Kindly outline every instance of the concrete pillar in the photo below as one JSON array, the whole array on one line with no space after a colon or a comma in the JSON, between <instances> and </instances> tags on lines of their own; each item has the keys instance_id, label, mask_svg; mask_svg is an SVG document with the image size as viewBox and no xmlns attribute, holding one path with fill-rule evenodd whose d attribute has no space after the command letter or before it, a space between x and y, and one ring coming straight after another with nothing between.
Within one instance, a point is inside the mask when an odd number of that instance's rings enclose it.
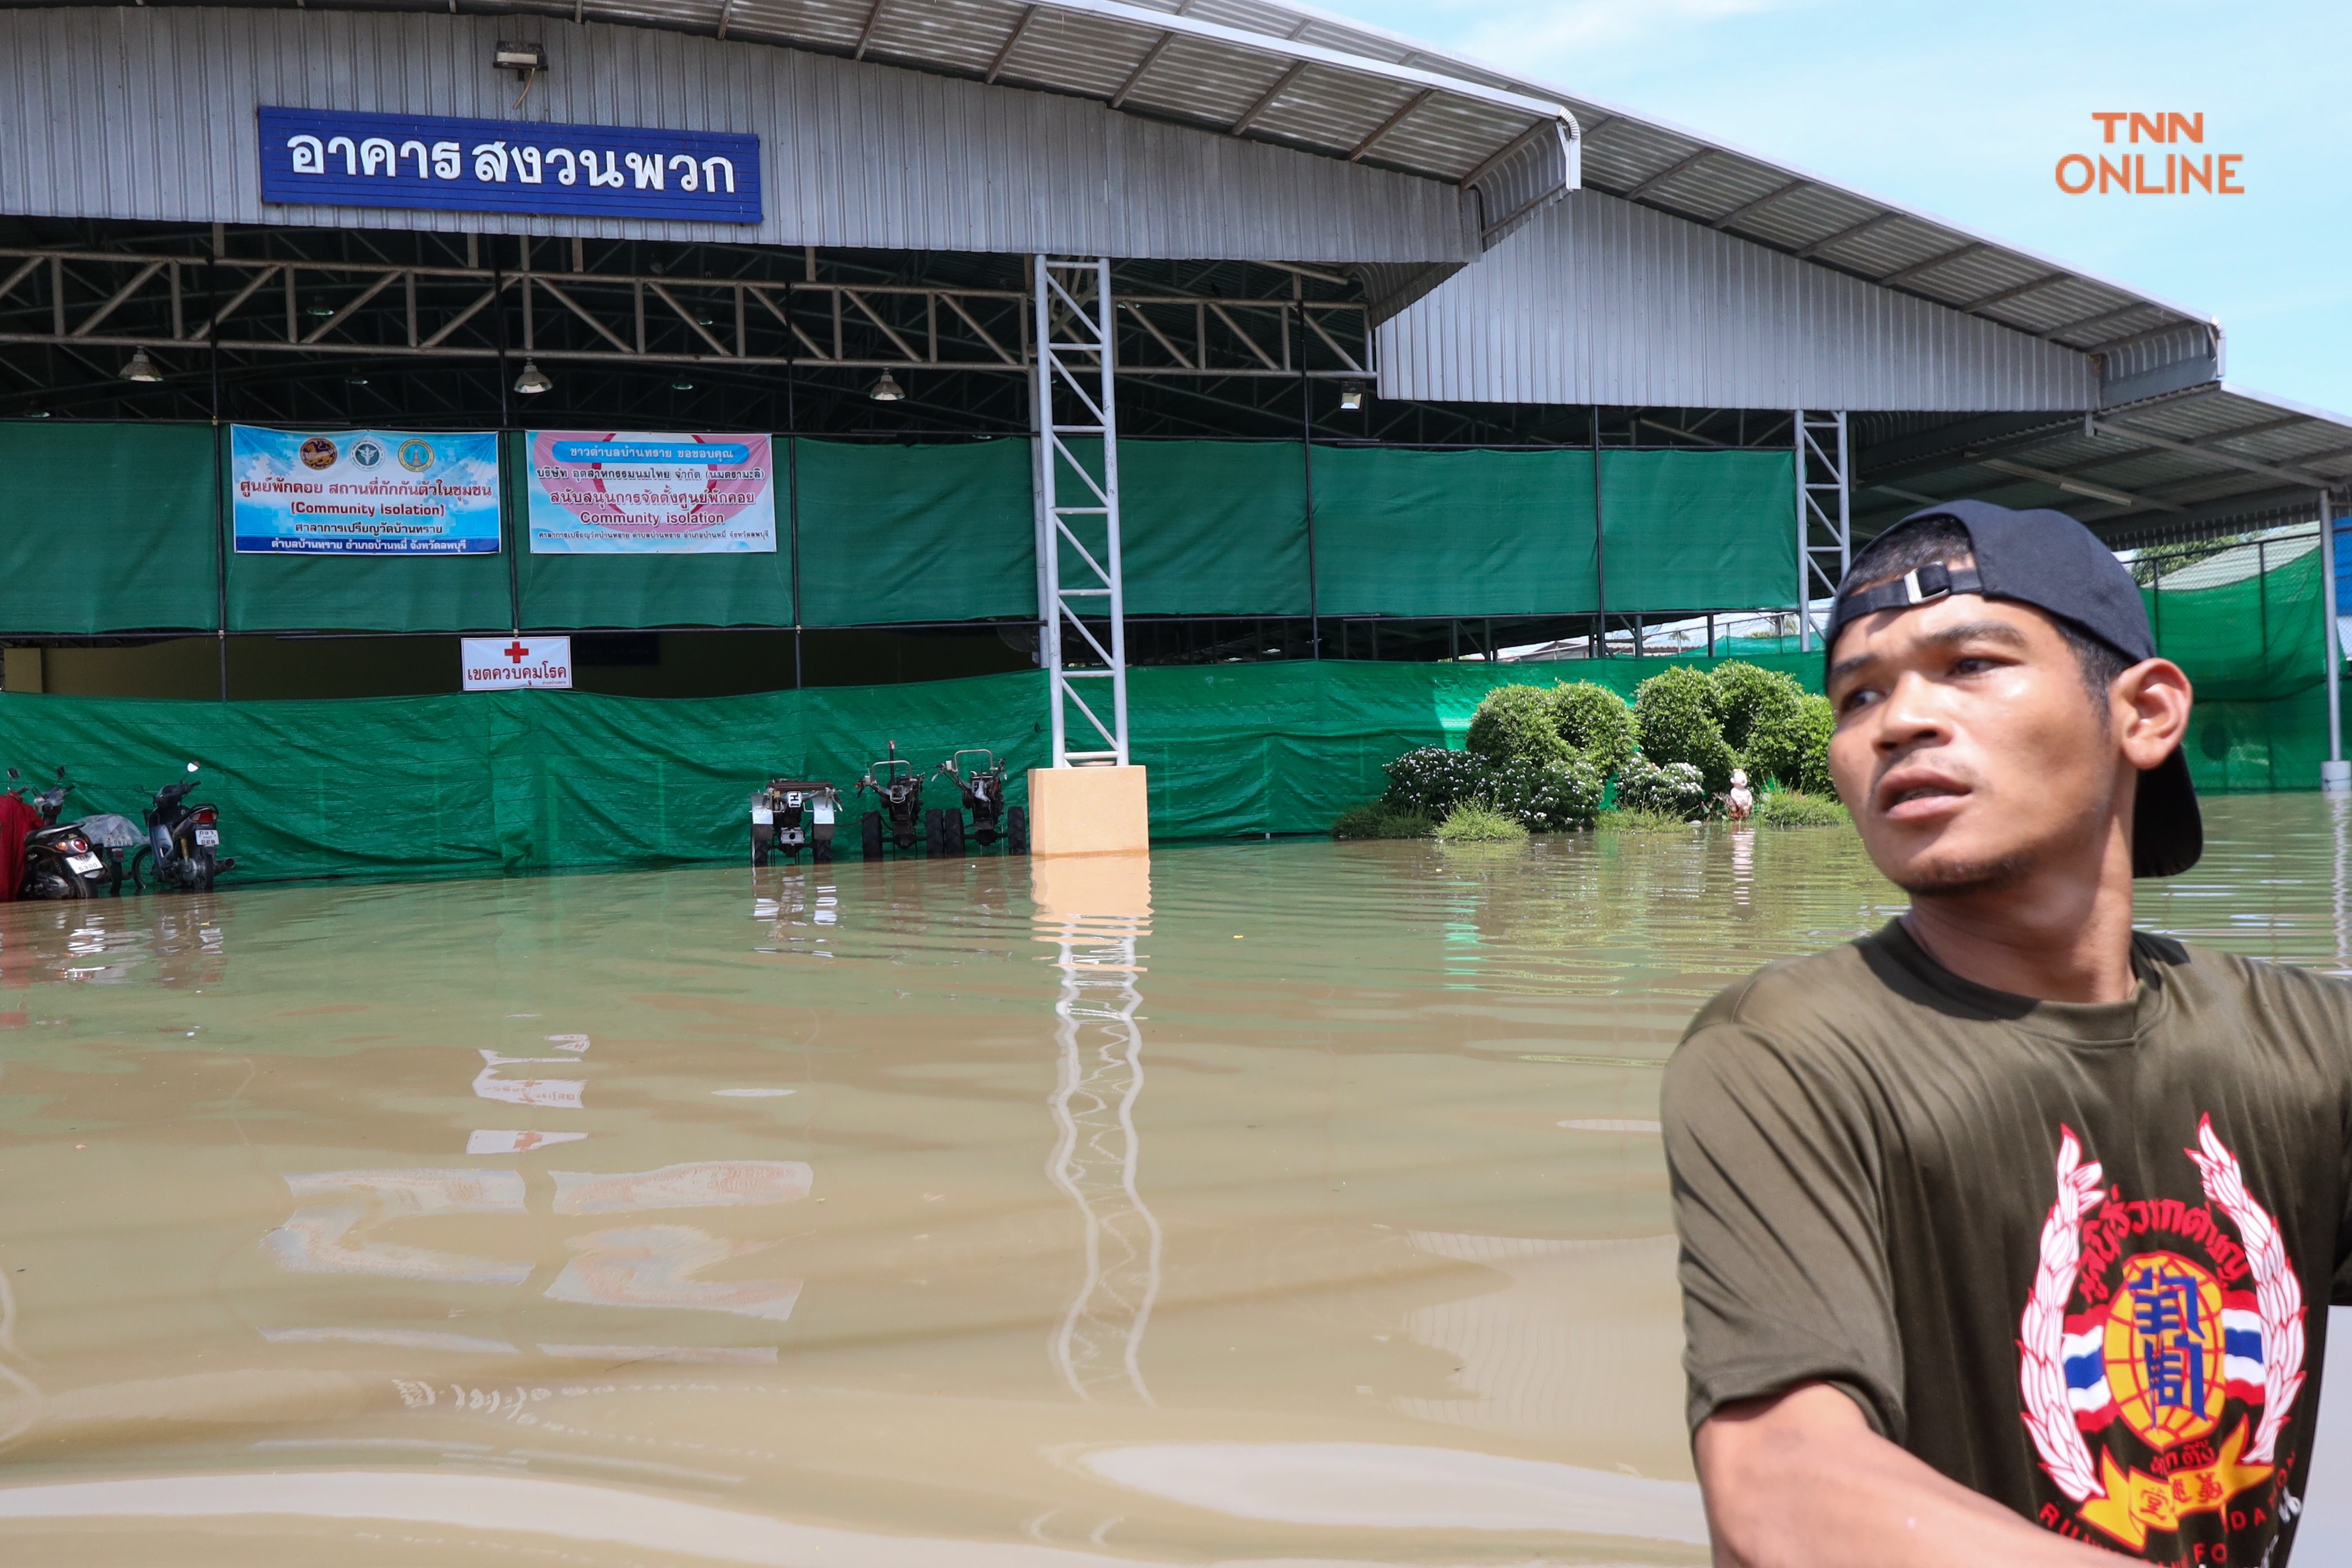
<instances>
[{"instance_id":1,"label":"concrete pillar","mask_svg":"<svg viewBox=\"0 0 2352 1568\"><path fill-rule=\"evenodd\" d=\"M1034 769L1027 773L1032 857L1149 854L1149 832L1146 769L1139 764Z\"/></svg>"}]
</instances>

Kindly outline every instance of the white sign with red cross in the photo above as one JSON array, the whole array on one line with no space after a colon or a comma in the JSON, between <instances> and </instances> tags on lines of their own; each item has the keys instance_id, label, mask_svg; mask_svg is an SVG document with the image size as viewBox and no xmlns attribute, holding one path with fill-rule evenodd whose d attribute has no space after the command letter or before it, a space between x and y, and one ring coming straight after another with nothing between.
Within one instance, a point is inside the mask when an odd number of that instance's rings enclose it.
<instances>
[{"instance_id":1,"label":"white sign with red cross","mask_svg":"<svg viewBox=\"0 0 2352 1568\"><path fill-rule=\"evenodd\" d=\"M525 689L569 689L572 686L571 639L569 636L516 636L509 637L468 637L462 640L461 663L462 688L467 691Z\"/></svg>"}]
</instances>

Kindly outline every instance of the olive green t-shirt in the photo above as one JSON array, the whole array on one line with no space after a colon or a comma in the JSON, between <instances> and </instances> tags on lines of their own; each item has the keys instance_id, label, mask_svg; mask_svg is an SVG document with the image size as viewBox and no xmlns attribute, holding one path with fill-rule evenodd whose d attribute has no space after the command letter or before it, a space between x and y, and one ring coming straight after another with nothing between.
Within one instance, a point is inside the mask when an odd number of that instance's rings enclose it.
<instances>
[{"instance_id":1,"label":"olive green t-shirt","mask_svg":"<svg viewBox=\"0 0 2352 1568\"><path fill-rule=\"evenodd\" d=\"M2112 1005L2035 1002L1969 984L1935 963L1896 924L1833 952L1770 966L1714 999L1694 1021L1666 1069L1663 1114L1678 1233L1692 1428L1725 1405L1821 1380L1848 1392L1878 1431L1952 1479L2061 1533L2150 1562L2284 1565L2308 1473L2328 1305L2352 1299L2352 986L2312 973L2136 934L2137 995Z\"/></svg>"}]
</instances>

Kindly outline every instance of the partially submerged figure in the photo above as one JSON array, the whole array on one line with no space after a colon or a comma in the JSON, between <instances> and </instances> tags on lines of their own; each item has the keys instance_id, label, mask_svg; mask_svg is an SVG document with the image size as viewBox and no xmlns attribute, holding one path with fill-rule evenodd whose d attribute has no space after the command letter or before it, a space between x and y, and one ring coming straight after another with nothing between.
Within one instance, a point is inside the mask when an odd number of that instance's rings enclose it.
<instances>
[{"instance_id":1,"label":"partially submerged figure","mask_svg":"<svg viewBox=\"0 0 2352 1568\"><path fill-rule=\"evenodd\" d=\"M1748 779L1744 770L1735 769L1730 775L1730 787L1726 797L1729 818L1735 822L1748 819L1754 806L1754 795L1748 785Z\"/></svg>"}]
</instances>

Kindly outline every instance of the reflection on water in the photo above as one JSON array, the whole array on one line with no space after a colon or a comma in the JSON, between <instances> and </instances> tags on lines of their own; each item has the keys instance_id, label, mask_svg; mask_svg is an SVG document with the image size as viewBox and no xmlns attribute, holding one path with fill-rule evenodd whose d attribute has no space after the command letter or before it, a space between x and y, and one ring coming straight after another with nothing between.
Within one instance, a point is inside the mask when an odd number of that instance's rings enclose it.
<instances>
[{"instance_id":1,"label":"reflection on water","mask_svg":"<svg viewBox=\"0 0 2352 1568\"><path fill-rule=\"evenodd\" d=\"M1057 1565L1160 1563L1701 1563L1706 1557L1683 1429L1670 1215L1656 1142L1657 1068L1697 1001L1762 962L1838 942L1885 919L1895 900L1843 834L1718 829L1491 847L1306 844L1167 850L1142 866L903 862L394 888L296 888L0 911L0 1550L26 1563L144 1561L242 1568L512 1562ZM2208 862L2189 879L2144 890L2143 922L2241 951L2352 970L2347 822L2313 796L2212 802Z\"/></svg>"}]
</instances>

